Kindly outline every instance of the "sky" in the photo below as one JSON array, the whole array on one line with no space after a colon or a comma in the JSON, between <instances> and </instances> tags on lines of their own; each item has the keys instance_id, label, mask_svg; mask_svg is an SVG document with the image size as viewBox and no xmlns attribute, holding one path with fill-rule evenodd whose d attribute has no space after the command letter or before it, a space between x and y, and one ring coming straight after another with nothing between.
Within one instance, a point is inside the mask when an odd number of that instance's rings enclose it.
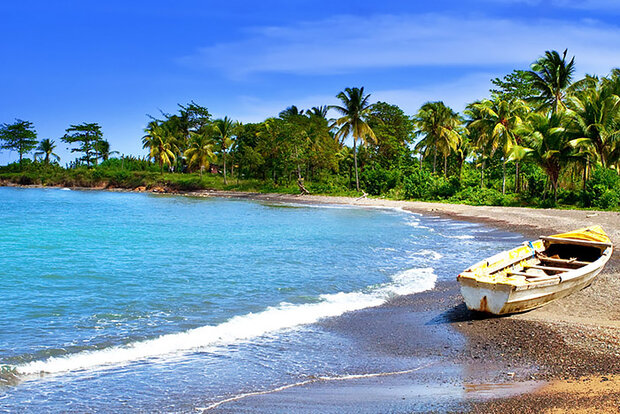
<instances>
[{"instance_id":1,"label":"sky","mask_svg":"<svg viewBox=\"0 0 620 414\"><path fill-rule=\"evenodd\" d=\"M193 101L208 108L215 117L229 117L246 123L261 121L292 105L304 108L339 103L335 96L346 87L364 86L373 101L385 101L399 106L412 116L424 102L442 100L459 112L468 103L488 96L492 78L505 76L514 69L525 69L547 50L567 50L576 57L577 78L587 74L605 75L620 64L620 0L488 0L378 1L218 0L48 1L25 0L0 2L0 123L10 123L17 119L33 121L39 137L56 140L62 165L75 158L60 139L71 124L98 122L112 148L124 154L145 155L140 142L149 117L177 111L177 105ZM17 158L17 153L0 152L0 165Z\"/></svg>"}]
</instances>

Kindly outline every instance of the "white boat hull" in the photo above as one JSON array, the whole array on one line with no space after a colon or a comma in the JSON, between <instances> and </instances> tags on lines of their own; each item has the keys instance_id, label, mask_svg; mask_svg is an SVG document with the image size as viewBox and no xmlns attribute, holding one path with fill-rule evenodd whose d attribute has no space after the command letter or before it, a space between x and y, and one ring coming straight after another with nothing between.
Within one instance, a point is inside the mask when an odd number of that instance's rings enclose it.
<instances>
[{"instance_id":1,"label":"white boat hull","mask_svg":"<svg viewBox=\"0 0 620 414\"><path fill-rule=\"evenodd\" d=\"M514 286L507 284L498 284L482 282L465 278L459 280L461 287L461 292L468 309L499 315L527 311L544 305L556 299L565 297L590 285L594 279L600 272L611 256L612 248L608 248L598 260L586 266L565 273L553 280L544 281L520 286Z\"/></svg>"}]
</instances>

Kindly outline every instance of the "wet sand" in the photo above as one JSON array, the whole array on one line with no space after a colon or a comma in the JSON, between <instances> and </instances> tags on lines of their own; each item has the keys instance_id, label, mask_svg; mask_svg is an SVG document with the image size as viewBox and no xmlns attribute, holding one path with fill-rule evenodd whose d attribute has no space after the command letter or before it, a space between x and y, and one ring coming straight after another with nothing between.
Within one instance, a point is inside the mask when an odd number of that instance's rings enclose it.
<instances>
[{"instance_id":1,"label":"wet sand","mask_svg":"<svg viewBox=\"0 0 620 414\"><path fill-rule=\"evenodd\" d=\"M612 259L590 287L538 309L520 314L503 317L489 317L468 311L463 304L456 281L440 284L432 291L399 298L382 306L355 312L321 323L325 329L356 339L360 352L370 350L415 359L431 357L436 363L411 373L384 377L325 382L318 381L278 392L244 398L216 407L217 412L472 412L478 413L579 412L620 412L620 261L615 251ZM498 228L520 233L532 239L544 234L551 234L600 223L614 242L620 241L620 213L573 210L535 209L506 207L485 207L433 203L335 197L215 192L204 191L189 195L246 198L275 202L320 203L401 208L418 213L487 224Z\"/></svg>"}]
</instances>

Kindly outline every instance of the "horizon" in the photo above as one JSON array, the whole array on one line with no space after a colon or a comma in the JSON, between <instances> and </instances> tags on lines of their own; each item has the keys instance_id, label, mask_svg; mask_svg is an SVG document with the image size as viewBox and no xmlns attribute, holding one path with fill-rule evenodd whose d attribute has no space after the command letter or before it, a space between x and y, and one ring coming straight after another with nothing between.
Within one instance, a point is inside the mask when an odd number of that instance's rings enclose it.
<instances>
[{"instance_id":1,"label":"horizon","mask_svg":"<svg viewBox=\"0 0 620 414\"><path fill-rule=\"evenodd\" d=\"M161 1L149 2L89 4L68 1L51 5L38 0L0 6L7 22L0 31L5 43L2 70L3 98L0 102L0 123L12 123L16 118L33 122L39 139L50 138L56 140L62 165L74 158L60 138L71 123L98 122L112 149L126 155L145 156L140 140L150 116L176 112L178 105L193 101L208 108L215 119L226 116L244 122L259 122L294 104L301 109L337 103L336 94L346 87L364 86L372 102L383 101L397 105L410 116L425 102L440 100L461 113L467 103L489 96L493 78L502 77L515 69L529 69L529 65L547 50L567 51L576 61L575 80L587 74L606 75L620 62L619 3L606 0L575 1L501 0L479 0L467 4L444 0L422 5L403 1L378 4L366 1L356 2L297 4L269 0L258 5L240 0L208 6L194 0L185 0L171 7ZM0 165L15 160L18 154L1 151Z\"/></svg>"}]
</instances>

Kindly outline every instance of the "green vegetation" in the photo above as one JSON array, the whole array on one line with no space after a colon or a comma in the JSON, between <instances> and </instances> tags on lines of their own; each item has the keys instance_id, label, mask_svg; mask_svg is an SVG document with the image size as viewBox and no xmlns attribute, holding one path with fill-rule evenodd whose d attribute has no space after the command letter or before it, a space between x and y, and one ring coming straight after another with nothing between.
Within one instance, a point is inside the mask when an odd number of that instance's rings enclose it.
<instances>
[{"instance_id":1,"label":"green vegetation","mask_svg":"<svg viewBox=\"0 0 620 414\"><path fill-rule=\"evenodd\" d=\"M65 168L60 166L53 139L38 141L32 123L18 120L13 124L3 124L0 130L1 149L19 152L20 162L0 167L0 180L11 183L112 188L164 188L170 191L209 189L244 191L298 193L304 188L315 194L359 196L362 191L372 196L487 205L557 206L605 209L618 209L620 200L620 69L615 69L606 77L589 76L574 82L575 58L567 58L567 52L548 51L533 63L530 70L516 70L502 78L492 80L494 87L489 96L473 102L460 115L442 102L427 102L411 117L396 106L385 102L370 103L370 95L361 88L348 88L336 95L342 105L316 107L306 110L291 106L263 122L242 124L229 118L213 119L208 110L194 102L179 106L176 114L162 114L161 119L151 118L141 142L148 156L141 158L114 155L98 124L72 125L61 139L76 146L71 150L81 154ZM330 109L338 114L337 119L327 119ZM23 157L35 149L34 161Z\"/></svg>"},{"instance_id":2,"label":"green vegetation","mask_svg":"<svg viewBox=\"0 0 620 414\"><path fill-rule=\"evenodd\" d=\"M77 125L72 125L66 130L66 134L61 138L63 142L70 144L78 144L78 148L72 148L70 152L80 152L84 154L83 156L77 159L74 164L76 166L84 162L88 168L94 163L95 165L100 155L97 150L103 140L101 128L97 123L84 123Z\"/></svg>"},{"instance_id":3,"label":"green vegetation","mask_svg":"<svg viewBox=\"0 0 620 414\"><path fill-rule=\"evenodd\" d=\"M2 149L18 152L20 165L23 160L23 155L28 153L34 149L37 145L37 135L32 123L28 121L16 120L16 122L12 124L3 124L0 128L0 141L4 141L0 147Z\"/></svg>"}]
</instances>

